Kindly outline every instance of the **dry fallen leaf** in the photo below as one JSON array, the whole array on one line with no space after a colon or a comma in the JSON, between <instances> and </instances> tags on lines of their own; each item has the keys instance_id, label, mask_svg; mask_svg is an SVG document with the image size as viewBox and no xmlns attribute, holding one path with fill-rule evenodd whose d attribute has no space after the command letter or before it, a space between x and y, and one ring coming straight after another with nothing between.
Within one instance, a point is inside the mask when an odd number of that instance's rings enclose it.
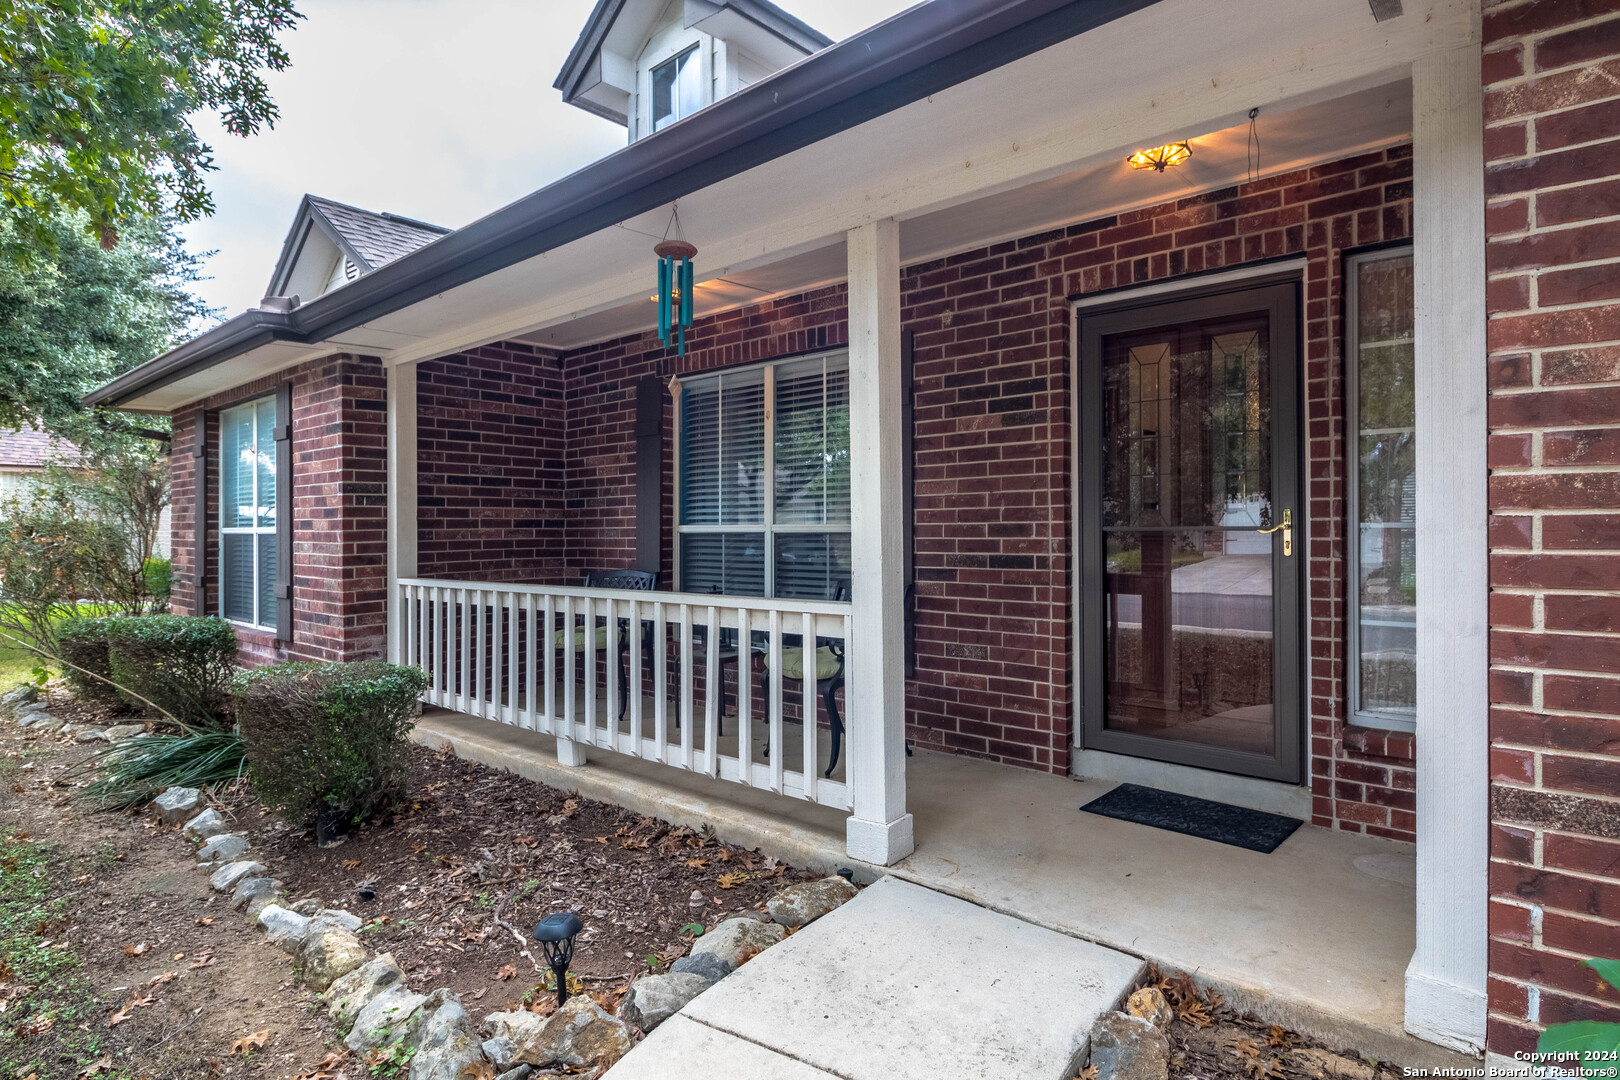
<instances>
[{"instance_id":1,"label":"dry fallen leaf","mask_svg":"<svg viewBox=\"0 0 1620 1080\"><path fill-rule=\"evenodd\" d=\"M111 1013L109 1017L108 1027L111 1028L129 1019L133 1006L127 1005L125 1007Z\"/></svg>"},{"instance_id":2,"label":"dry fallen leaf","mask_svg":"<svg viewBox=\"0 0 1620 1080\"><path fill-rule=\"evenodd\" d=\"M50 1031L55 1025L55 1016L46 1014L38 1017L20 1029L21 1033L25 1036L40 1034Z\"/></svg>"},{"instance_id":3,"label":"dry fallen leaf","mask_svg":"<svg viewBox=\"0 0 1620 1080\"><path fill-rule=\"evenodd\" d=\"M196 924L200 926L210 926L214 923L215 918L211 916L201 917L196 919Z\"/></svg>"},{"instance_id":4,"label":"dry fallen leaf","mask_svg":"<svg viewBox=\"0 0 1620 1080\"><path fill-rule=\"evenodd\" d=\"M196 969L212 965L214 962L214 949L210 946L197 954L188 966L189 969Z\"/></svg>"},{"instance_id":5,"label":"dry fallen leaf","mask_svg":"<svg viewBox=\"0 0 1620 1080\"><path fill-rule=\"evenodd\" d=\"M172 981L179 977L177 971L167 971L149 980L147 984L148 987L156 987Z\"/></svg>"},{"instance_id":6,"label":"dry fallen leaf","mask_svg":"<svg viewBox=\"0 0 1620 1080\"><path fill-rule=\"evenodd\" d=\"M701 858L692 858L685 860L684 865L689 868L698 869L706 869L709 865L709 860Z\"/></svg>"},{"instance_id":7,"label":"dry fallen leaf","mask_svg":"<svg viewBox=\"0 0 1620 1080\"><path fill-rule=\"evenodd\" d=\"M500 967L493 976L496 981L505 981L514 977L516 973L515 966L508 964Z\"/></svg>"},{"instance_id":8,"label":"dry fallen leaf","mask_svg":"<svg viewBox=\"0 0 1620 1080\"><path fill-rule=\"evenodd\" d=\"M720 888L729 890L747 881L749 876L745 873L732 872L720 874L716 880Z\"/></svg>"},{"instance_id":9,"label":"dry fallen leaf","mask_svg":"<svg viewBox=\"0 0 1620 1080\"><path fill-rule=\"evenodd\" d=\"M124 954L129 957L138 957L150 951L150 946L144 942L132 945L126 945L124 949Z\"/></svg>"},{"instance_id":10,"label":"dry fallen leaf","mask_svg":"<svg viewBox=\"0 0 1620 1080\"><path fill-rule=\"evenodd\" d=\"M108 1074L111 1070L111 1056L104 1056L83 1067L80 1072L76 1075L75 1080L88 1080Z\"/></svg>"},{"instance_id":11,"label":"dry fallen leaf","mask_svg":"<svg viewBox=\"0 0 1620 1080\"><path fill-rule=\"evenodd\" d=\"M474 1062L464 1066L457 1076L455 1080L496 1080L497 1075L492 1064L485 1058L481 1057Z\"/></svg>"},{"instance_id":12,"label":"dry fallen leaf","mask_svg":"<svg viewBox=\"0 0 1620 1080\"><path fill-rule=\"evenodd\" d=\"M1178 1016L1183 1022L1200 1029L1209 1027L1213 1022L1208 1009L1201 1001L1194 999L1186 1002L1179 1007Z\"/></svg>"},{"instance_id":13,"label":"dry fallen leaf","mask_svg":"<svg viewBox=\"0 0 1620 1080\"><path fill-rule=\"evenodd\" d=\"M1290 1040L1290 1033L1280 1026L1273 1025L1269 1028L1267 1044L1272 1047L1284 1047L1288 1045Z\"/></svg>"},{"instance_id":14,"label":"dry fallen leaf","mask_svg":"<svg viewBox=\"0 0 1620 1080\"><path fill-rule=\"evenodd\" d=\"M263 1029L257 1032L247 1035L233 1042L229 1053L233 1055L240 1053L245 1054L264 1045L272 1033L268 1029Z\"/></svg>"},{"instance_id":15,"label":"dry fallen leaf","mask_svg":"<svg viewBox=\"0 0 1620 1080\"><path fill-rule=\"evenodd\" d=\"M352 870L357 869L361 864L359 859L344 859L341 864L345 869Z\"/></svg>"},{"instance_id":16,"label":"dry fallen leaf","mask_svg":"<svg viewBox=\"0 0 1620 1080\"><path fill-rule=\"evenodd\" d=\"M1078 1075L1077 1080L1097 1080L1098 1072L1098 1066L1094 1064L1089 1064Z\"/></svg>"},{"instance_id":17,"label":"dry fallen leaf","mask_svg":"<svg viewBox=\"0 0 1620 1080\"><path fill-rule=\"evenodd\" d=\"M532 848L538 846L538 841L534 836L530 835L521 836L515 837L513 841L514 845Z\"/></svg>"}]
</instances>

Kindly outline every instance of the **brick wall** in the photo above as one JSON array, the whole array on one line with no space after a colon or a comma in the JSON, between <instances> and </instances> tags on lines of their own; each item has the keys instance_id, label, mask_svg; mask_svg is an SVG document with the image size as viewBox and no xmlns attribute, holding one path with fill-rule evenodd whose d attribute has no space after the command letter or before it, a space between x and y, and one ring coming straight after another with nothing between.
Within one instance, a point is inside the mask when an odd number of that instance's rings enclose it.
<instances>
[{"instance_id":1,"label":"brick wall","mask_svg":"<svg viewBox=\"0 0 1620 1080\"><path fill-rule=\"evenodd\" d=\"M562 408L562 378L555 359L521 343L503 343L418 365L418 569L421 576L457 580L494 580L550 584L563 584L563 474L565 445Z\"/></svg>"},{"instance_id":2,"label":"brick wall","mask_svg":"<svg viewBox=\"0 0 1620 1080\"><path fill-rule=\"evenodd\" d=\"M1620 238L1620 6L1609 0L1486 0L1484 64L1487 177L1491 498L1492 827L1489 1049L1505 1054L1532 1048L1539 1025L1574 1019L1620 1020L1620 996L1578 963L1587 956L1620 957L1620 720L1620 471Z\"/></svg>"},{"instance_id":3,"label":"brick wall","mask_svg":"<svg viewBox=\"0 0 1620 1080\"><path fill-rule=\"evenodd\" d=\"M377 360L340 355L313 362L210 398L175 416L172 494L173 610L180 614L218 613L219 425L217 415L210 421L204 504L209 524L207 561L202 602L198 600L193 538L197 505L194 449L200 414L273 393L283 380L293 386L294 640L278 643L273 631L239 627L240 655L245 664L289 659L348 660L381 656L385 643L386 553L386 423L385 378Z\"/></svg>"},{"instance_id":4,"label":"brick wall","mask_svg":"<svg viewBox=\"0 0 1620 1080\"><path fill-rule=\"evenodd\" d=\"M1072 706L1069 538L1069 335L1067 297L1298 253L1309 259L1305 320L1312 642L1310 747L1317 823L1411 840L1415 778L1412 738L1349 727L1345 722L1344 463L1340 287L1341 257L1346 250L1409 237L1410 149L1397 148L905 268L902 282L903 324L916 332L916 542L919 671L908 687L908 735L923 745L1057 773L1068 771ZM632 565L635 551L633 435L634 383L647 374L687 373L836 346L847 340L842 286L699 321L684 359L669 357L650 333L565 355L567 460L566 557L571 577L593 567ZM665 486L662 573L671 572L672 492ZM673 436L667 411L665 477L672 474Z\"/></svg>"}]
</instances>

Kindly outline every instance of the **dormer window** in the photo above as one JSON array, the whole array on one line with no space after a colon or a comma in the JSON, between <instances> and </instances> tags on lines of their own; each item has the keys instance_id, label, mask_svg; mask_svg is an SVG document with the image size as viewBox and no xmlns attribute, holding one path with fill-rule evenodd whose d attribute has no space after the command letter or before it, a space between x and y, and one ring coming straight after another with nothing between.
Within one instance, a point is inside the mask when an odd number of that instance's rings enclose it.
<instances>
[{"instance_id":1,"label":"dormer window","mask_svg":"<svg viewBox=\"0 0 1620 1080\"><path fill-rule=\"evenodd\" d=\"M696 112L703 106L702 93L702 67L696 45L653 68L651 77L652 89L652 130L657 131Z\"/></svg>"}]
</instances>

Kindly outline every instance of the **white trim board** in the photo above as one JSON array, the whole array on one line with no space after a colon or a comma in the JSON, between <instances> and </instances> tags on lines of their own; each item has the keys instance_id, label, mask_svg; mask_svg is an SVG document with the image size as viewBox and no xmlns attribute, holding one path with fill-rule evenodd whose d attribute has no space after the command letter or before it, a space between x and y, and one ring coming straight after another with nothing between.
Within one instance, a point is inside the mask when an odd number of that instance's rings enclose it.
<instances>
[{"instance_id":1,"label":"white trim board","mask_svg":"<svg viewBox=\"0 0 1620 1080\"><path fill-rule=\"evenodd\" d=\"M1247 808L1302 819L1309 824L1312 808L1310 787L1230 774L1092 749L1078 749L1071 755L1071 774L1073 778L1134 783Z\"/></svg>"}]
</instances>

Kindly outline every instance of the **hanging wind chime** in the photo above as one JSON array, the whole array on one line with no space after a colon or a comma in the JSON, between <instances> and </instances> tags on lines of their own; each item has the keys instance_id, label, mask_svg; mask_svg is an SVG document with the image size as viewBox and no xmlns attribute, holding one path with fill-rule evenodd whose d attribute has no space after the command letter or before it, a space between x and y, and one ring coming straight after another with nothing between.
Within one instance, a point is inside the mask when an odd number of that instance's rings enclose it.
<instances>
[{"instance_id":1,"label":"hanging wind chime","mask_svg":"<svg viewBox=\"0 0 1620 1080\"><path fill-rule=\"evenodd\" d=\"M677 355L684 357L687 331L693 324L693 294L694 290L692 260L698 251L695 246L680 238L678 209L672 213L670 225L677 233L677 239L669 239L667 228L665 237L654 249L658 259L658 281L657 290L659 339L667 349L674 339Z\"/></svg>"}]
</instances>

